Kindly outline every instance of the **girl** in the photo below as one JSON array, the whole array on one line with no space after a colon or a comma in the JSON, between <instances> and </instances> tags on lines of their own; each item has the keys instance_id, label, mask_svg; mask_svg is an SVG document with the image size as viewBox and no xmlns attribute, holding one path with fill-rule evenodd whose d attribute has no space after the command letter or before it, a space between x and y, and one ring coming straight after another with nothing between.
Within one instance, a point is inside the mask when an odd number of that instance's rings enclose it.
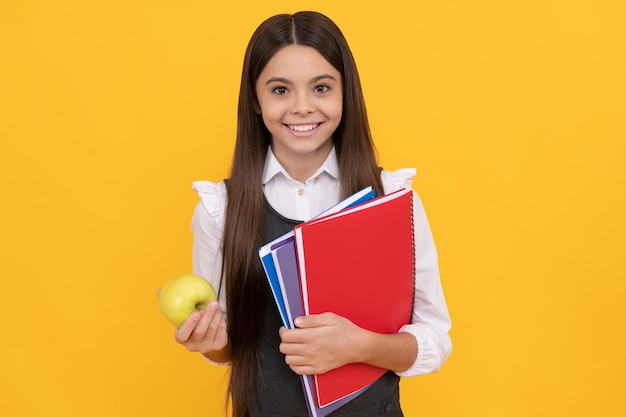
<instances>
[{"instance_id":1,"label":"girl","mask_svg":"<svg viewBox=\"0 0 626 417\"><path fill-rule=\"evenodd\" d=\"M175 335L176 341L214 362L231 366L229 389L233 417L308 416L299 375L323 373L348 363L364 362L390 370L364 393L332 414L336 416L402 416L398 391L399 377L423 374L438 370L451 352L450 321L439 278L436 252L423 208L415 194L414 210L416 265L415 307L411 324L405 326L396 334L377 334L365 330L332 312L298 318L293 330L283 328L258 256L258 248L353 193L369 185L380 195L411 185L415 170L384 171L378 167L371 137L359 78L353 57L342 33L330 19L316 12L300 12L293 15L277 15L263 22L254 33L246 50L239 97L237 136L230 179L216 183L204 181L193 183L201 198L192 219L194 272L208 279L219 290L219 302L214 302L202 313L193 313Z\"/></svg>"}]
</instances>

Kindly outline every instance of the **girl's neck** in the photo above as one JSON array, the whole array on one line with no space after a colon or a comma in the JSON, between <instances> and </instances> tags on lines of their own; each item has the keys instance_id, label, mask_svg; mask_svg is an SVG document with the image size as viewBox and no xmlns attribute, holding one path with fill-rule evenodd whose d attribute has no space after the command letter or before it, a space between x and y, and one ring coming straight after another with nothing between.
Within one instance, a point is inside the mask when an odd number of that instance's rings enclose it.
<instances>
[{"instance_id":1,"label":"girl's neck","mask_svg":"<svg viewBox=\"0 0 626 417\"><path fill-rule=\"evenodd\" d=\"M298 164L298 162L285 165L281 163L291 178L299 182L304 183L310 178L314 175L321 165L323 161L319 163L310 163L307 165L306 163Z\"/></svg>"}]
</instances>

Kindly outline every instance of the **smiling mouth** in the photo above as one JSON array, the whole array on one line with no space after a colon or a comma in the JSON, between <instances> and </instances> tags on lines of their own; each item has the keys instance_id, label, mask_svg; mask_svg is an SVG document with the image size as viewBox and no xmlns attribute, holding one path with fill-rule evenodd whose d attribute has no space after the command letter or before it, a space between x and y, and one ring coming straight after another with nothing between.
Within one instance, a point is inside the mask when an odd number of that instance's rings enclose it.
<instances>
[{"instance_id":1,"label":"smiling mouth","mask_svg":"<svg viewBox=\"0 0 626 417\"><path fill-rule=\"evenodd\" d=\"M316 123L314 124L310 124L290 125L286 125L287 127L293 131L298 132L308 132L313 130L317 128L321 123Z\"/></svg>"}]
</instances>

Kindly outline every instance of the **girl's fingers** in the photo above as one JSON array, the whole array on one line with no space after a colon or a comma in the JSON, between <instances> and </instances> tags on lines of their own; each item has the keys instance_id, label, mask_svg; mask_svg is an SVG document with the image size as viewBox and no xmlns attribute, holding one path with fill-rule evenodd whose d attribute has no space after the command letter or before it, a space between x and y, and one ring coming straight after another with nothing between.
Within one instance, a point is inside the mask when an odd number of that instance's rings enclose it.
<instances>
[{"instance_id":1,"label":"girl's fingers","mask_svg":"<svg viewBox=\"0 0 626 417\"><path fill-rule=\"evenodd\" d=\"M218 302L211 302L206 308L203 313L194 312L181 328L176 331L176 340L183 345L190 351L206 352L220 349L226 346L228 339L225 322L222 317L222 311Z\"/></svg>"},{"instance_id":2,"label":"girl's fingers","mask_svg":"<svg viewBox=\"0 0 626 417\"><path fill-rule=\"evenodd\" d=\"M196 343L200 343L201 341L205 339L211 323L213 319L216 314L216 309L219 309L219 305L215 305L218 303L210 303L205 309L203 313L192 313L200 316L198 321L189 337L190 340Z\"/></svg>"},{"instance_id":3,"label":"girl's fingers","mask_svg":"<svg viewBox=\"0 0 626 417\"><path fill-rule=\"evenodd\" d=\"M199 312L193 312L185 322L180 328L176 329L175 334L175 339L178 343L183 344L188 341L191 335L196 327L202 316Z\"/></svg>"}]
</instances>

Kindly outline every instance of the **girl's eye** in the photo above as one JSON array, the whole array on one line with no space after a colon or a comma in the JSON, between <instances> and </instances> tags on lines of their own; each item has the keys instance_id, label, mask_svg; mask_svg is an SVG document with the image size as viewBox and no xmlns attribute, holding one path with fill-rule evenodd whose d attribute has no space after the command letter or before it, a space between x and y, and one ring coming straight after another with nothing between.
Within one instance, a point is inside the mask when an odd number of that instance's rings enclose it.
<instances>
[{"instance_id":1,"label":"girl's eye","mask_svg":"<svg viewBox=\"0 0 626 417\"><path fill-rule=\"evenodd\" d=\"M283 95L287 93L288 91L286 87L279 86L272 89L272 92L278 95Z\"/></svg>"},{"instance_id":2,"label":"girl's eye","mask_svg":"<svg viewBox=\"0 0 626 417\"><path fill-rule=\"evenodd\" d=\"M330 89L331 88L327 85L319 85L314 88L315 92L322 93L328 92Z\"/></svg>"}]
</instances>

